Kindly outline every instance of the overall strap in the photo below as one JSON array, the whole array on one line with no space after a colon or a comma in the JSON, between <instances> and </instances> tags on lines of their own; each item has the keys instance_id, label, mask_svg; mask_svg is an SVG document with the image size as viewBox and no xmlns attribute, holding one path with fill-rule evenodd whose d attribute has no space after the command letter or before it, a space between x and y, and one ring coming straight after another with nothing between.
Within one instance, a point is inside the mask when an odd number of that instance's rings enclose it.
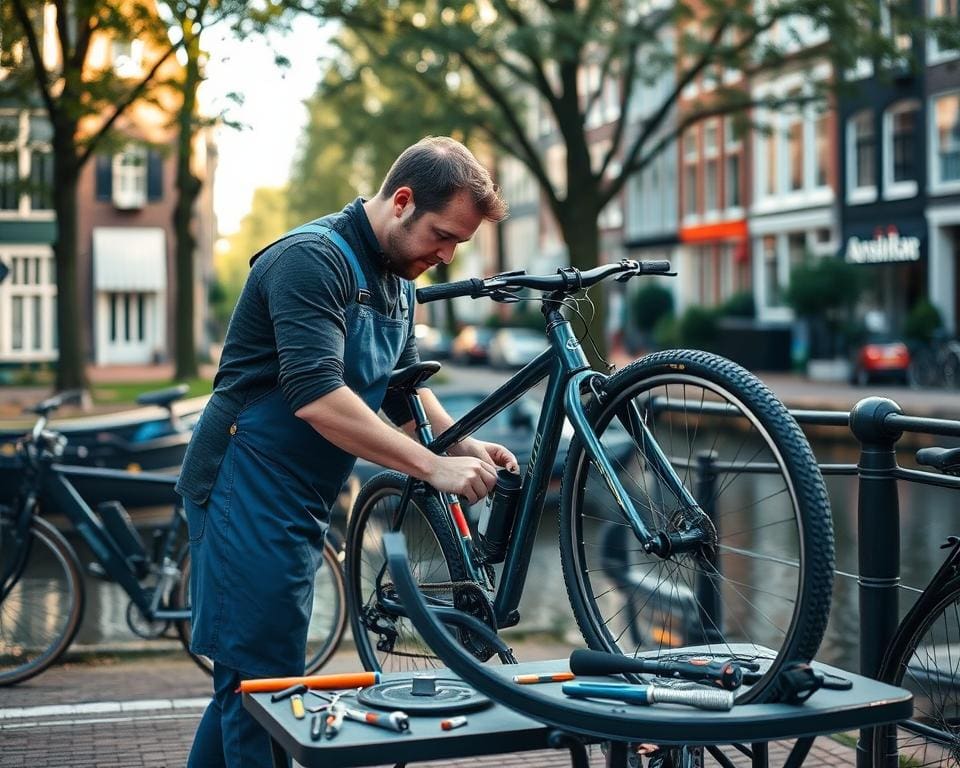
<instances>
[{"instance_id":1,"label":"overall strap","mask_svg":"<svg viewBox=\"0 0 960 768\"><path fill-rule=\"evenodd\" d=\"M358 295L357 299L359 303L369 303L370 295L365 276L355 253L345 239L335 230L327 226L314 222L309 222L289 232L282 239L295 235L307 233L316 234L327 237L347 259L354 273L358 288Z\"/></svg>"}]
</instances>

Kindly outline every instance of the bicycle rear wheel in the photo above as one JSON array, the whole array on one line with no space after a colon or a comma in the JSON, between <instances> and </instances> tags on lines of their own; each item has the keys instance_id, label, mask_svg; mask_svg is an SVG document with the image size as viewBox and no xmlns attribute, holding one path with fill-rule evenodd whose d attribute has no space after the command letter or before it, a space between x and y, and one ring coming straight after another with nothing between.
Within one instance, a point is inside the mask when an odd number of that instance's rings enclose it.
<instances>
[{"instance_id":1,"label":"bicycle rear wheel","mask_svg":"<svg viewBox=\"0 0 960 768\"><path fill-rule=\"evenodd\" d=\"M383 472L368 480L360 490L348 525L346 559L347 589L350 623L358 654L366 670L407 671L435 668L442 665L407 619L384 603L397 600L389 574L383 571L385 563L382 546L383 534L392 531L406 481L406 476L395 472ZM421 587L433 599L447 605L453 605L453 582L465 580L466 574L459 548L445 510L434 497L417 494L412 498L399 528L405 535L413 573Z\"/></svg>"},{"instance_id":2,"label":"bicycle rear wheel","mask_svg":"<svg viewBox=\"0 0 960 768\"><path fill-rule=\"evenodd\" d=\"M929 602L931 609L916 612L899 627L878 675L879 680L910 690L914 697L913 718L902 723L874 729L873 755L875 768L898 765L894 755L899 752L901 765L934 766L957 766L960 762L960 581L955 581Z\"/></svg>"},{"instance_id":3,"label":"bicycle rear wheel","mask_svg":"<svg viewBox=\"0 0 960 768\"><path fill-rule=\"evenodd\" d=\"M305 674L311 674L323 667L337 650L346 628L346 587L338 549L327 540L324 545L321 564L316 573L314 582L313 605L308 631L305 661ZM191 624L189 620L177 622L178 636L185 649L198 666L209 674L213 672L213 661L207 657L195 654L190 650ZM180 561L181 576L177 591L176 605L190 608L190 557L188 549Z\"/></svg>"},{"instance_id":4,"label":"bicycle rear wheel","mask_svg":"<svg viewBox=\"0 0 960 768\"><path fill-rule=\"evenodd\" d=\"M819 645L828 619L833 573L833 539L829 503L819 469L806 439L786 409L764 385L742 367L709 353L688 350L653 353L607 379L600 400L590 407L591 424L648 530L677 541L683 533L696 539L692 546L661 554L646 551L635 536L621 508L577 438L572 441L564 473L560 512L560 551L566 585L582 634L592 648L631 655L654 651L660 657L690 653L674 649L699 647L697 654L731 658L760 667L761 680L737 693L742 702L761 700L785 661L812 659ZM651 437L699 506L693 509L674 494L655 461Z\"/></svg>"},{"instance_id":5,"label":"bicycle rear wheel","mask_svg":"<svg viewBox=\"0 0 960 768\"><path fill-rule=\"evenodd\" d=\"M70 645L79 629L82 620L85 598L81 569L74 550L54 526L41 518L34 518L31 526L26 559L18 576L11 582L0 586L4 590L0 610L0 686L18 683L38 674L54 663ZM0 568L14 562L19 553L14 538L12 516L0 516Z\"/></svg>"}]
</instances>

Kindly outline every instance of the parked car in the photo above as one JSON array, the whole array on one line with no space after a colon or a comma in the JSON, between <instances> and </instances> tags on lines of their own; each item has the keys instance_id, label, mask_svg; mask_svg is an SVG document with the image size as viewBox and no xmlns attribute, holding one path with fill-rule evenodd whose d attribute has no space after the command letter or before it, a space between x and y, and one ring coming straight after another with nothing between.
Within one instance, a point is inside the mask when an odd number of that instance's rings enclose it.
<instances>
[{"instance_id":1,"label":"parked car","mask_svg":"<svg viewBox=\"0 0 960 768\"><path fill-rule=\"evenodd\" d=\"M451 352L451 337L446 331L424 324L415 324L415 336L421 360L442 360L448 358Z\"/></svg>"},{"instance_id":2,"label":"parked car","mask_svg":"<svg viewBox=\"0 0 960 768\"><path fill-rule=\"evenodd\" d=\"M493 329L480 326L469 325L464 327L453 340L451 348L451 356L454 361L461 364L484 364L488 362L489 346L493 336Z\"/></svg>"},{"instance_id":3,"label":"parked car","mask_svg":"<svg viewBox=\"0 0 960 768\"><path fill-rule=\"evenodd\" d=\"M894 381L905 385L909 383L911 358L909 349L905 343L886 334L872 334L855 352L851 368L851 383L862 386L879 381Z\"/></svg>"},{"instance_id":4,"label":"parked car","mask_svg":"<svg viewBox=\"0 0 960 768\"><path fill-rule=\"evenodd\" d=\"M503 368L520 368L533 360L538 354L547 349L549 343L543 332L527 328L502 328L494 333L490 343L488 352L489 362L492 367Z\"/></svg>"}]
</instances>

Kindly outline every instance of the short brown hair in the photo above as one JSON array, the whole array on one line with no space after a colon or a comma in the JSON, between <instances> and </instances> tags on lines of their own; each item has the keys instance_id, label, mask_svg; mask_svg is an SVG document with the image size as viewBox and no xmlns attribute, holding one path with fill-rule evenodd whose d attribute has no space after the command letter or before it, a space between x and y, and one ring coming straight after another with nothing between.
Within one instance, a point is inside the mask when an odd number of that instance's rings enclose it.
<instances>
[{"instance_id":1,"label":"short brown hair","mask_svg":"<svg viewBox=\"0 0 960 768\"><path fill-rule=\"evenodd\" d=\"M494 184L488 171L463 144L449 137L426 137L404 150L391 167L379 191L379 197L388 198L401 187L406 186L412 188L417 215L444 209L453 196L464 190L468 191L484 219L496 222L506 217L508 208L498 186Z\"/></svg>"}]
</instances>

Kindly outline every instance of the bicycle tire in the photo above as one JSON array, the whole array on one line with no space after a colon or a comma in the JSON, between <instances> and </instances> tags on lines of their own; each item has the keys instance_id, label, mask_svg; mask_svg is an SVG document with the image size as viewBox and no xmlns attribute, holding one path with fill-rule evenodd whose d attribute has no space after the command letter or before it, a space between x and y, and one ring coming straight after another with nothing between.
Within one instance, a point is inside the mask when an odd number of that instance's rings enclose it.
<instances>
[{"instance_id":1,"label":"bicycle tire","mask_svg":"<svg viewBox=\"0 0 960 768\"><path fill-rule=\"evenodd\" d=\"M325 540L321 564L315 577L313 603L313 609L308 630L305 660L305 674L314 674L327 663L339 647L345 632L347 622L346 605L346 587L338 549L329 542ZM214 662L205 656L195 654L190 648L191 629L189 620L176 621L178 638L191 659L204 671L212 675ZM180 559L181 576L176 591L176 603L177 608L190 606L189 586L190 557L188 548Z\"/></svg>"},{"instance_id":2,"label":"bicycle tire","mask_svg":"<svg viewBox=\"0 0 960 768\"><path fill-rule=\"evenodd\" d=\"M805 436L782 403L752 374L729 360L693 349L654 353L626 367L605 382L601 396L588 406L588 417L650 531L666 535L699 527L709 540L694 550L663 556L644 552L578 437L571 442L563 477L560 506L560 552L566 588L581 632L590 648L633 655L654 651L662 658L687 652L672 649L699 645L701 652L760 665L761 679L737 692L741 702L767 699L778 671L789 661L810 661L818 649L828 620L834 566L832 525L829 502L821 473ZM630 402L638 404L647 427L701 507L713 513L709 520L682 505L643 460L642 447L617 415ZM713 478L713 484L697 485L695 469L698 460Z\"/></svg>"},{"instance_id":3,"label":"bicycle tire","mask_svg":"<svg viewBox=\"0 0 960 768\"><path fill-rule=\"evenodd\" d=\"M385 561L382 549L382 534L391 529L392 514L396 511L407 480L405 475L387 470L370 478L360 489L348 525L346 545L346 563L348 610L352 632L358 654L365 669L379 671L408 671L442 666L442 662L432 654L406 618L397 616L383 608L377 597L376 579ZM467 572L447 512L433 496L418 494L412 498L400 530L406 535L411 567L418 581L431 587L467 579ZM391 631L397 632L391 649L377 647ZM384 631L373 631L371 625L378 626Z\"/></svg>"},{"instance_id":4,"label":"bicycle tire","mask_svg":"<svg viewBox=\"0 0 960 768\"><path fill-rule=\"evenodd\" d=\"M886 653L877 677L881 681L910 690L914 696L913 717L904 723L874 728L872 751L874 768L883 768L892 749L896 746L904 765L930 765L957 766L960 761L960 640L960 580L953 579L933 597L920 597L928 608L911 612L899 626Z\"/></svg>"},{"instance_id":5,"label":"bicycle tire","mask_svg":"<svg viewBox=\"0 0 960 768\"><path fill-rule=\"evenodd\" d=\"M82 572L76 553L60 532L46 520L36 517L32 520L30 551L23 571L0 605L0 686L16 684L39 674L57 661L71 644L81 625L85 604L85 592ZM0 518L0 563L9 563L11 553L4 551L10 538L2 529L5 524L12 524L12 519ZM45 633L35 638L34 633Z\"/></svg>"}]
</instances>

